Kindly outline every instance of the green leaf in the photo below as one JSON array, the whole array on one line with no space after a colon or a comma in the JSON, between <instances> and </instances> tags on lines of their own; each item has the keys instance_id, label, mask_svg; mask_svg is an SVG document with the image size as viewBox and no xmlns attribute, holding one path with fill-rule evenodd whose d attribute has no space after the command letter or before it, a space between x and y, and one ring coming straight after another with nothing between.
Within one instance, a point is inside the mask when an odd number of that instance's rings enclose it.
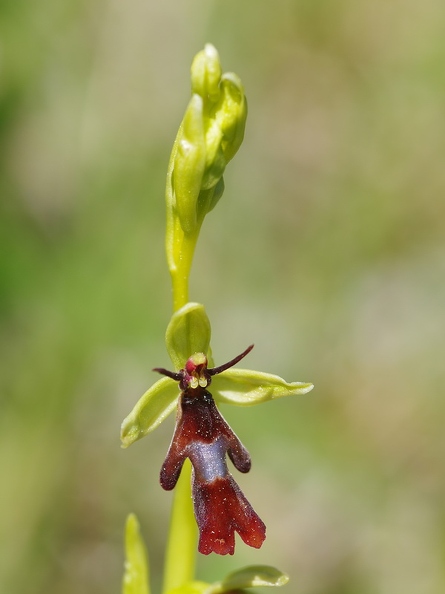
<instances>
[{"instance_id":1,"label":"green leaf","mask_svg":"<svg viewBox=\"0 0 445 594\"><path fill-rule=\"evenodd\" d=\"M275 587L284 585L289 581L289 577L284 573L273 567L269 566L262 566L249 566L229 574L225 579L210 586L205 594L219 594L241 590L246 588L264 586L270 586Z\"/></svg>"},{"instance_id":2,"label":"green leaf","mask_svg":"<svg viewBox=\"0 0 445 594\"><path fill-rule=\"evenodd\" d=\"M137 518L134 514L130 514L127 519L125 533L125 545L126 555L125 568L122 587L123 594L149 594L150 590L148 580L149 576L148 563L148 558L144 542L140 533L139 524Z\"/></svg>"},{"instance_id":3,"label":"green leaf","mask_svg":"<svg viewBox=\"0 0 445 594\"><path fill-rule=\"evenodd\" d=\"M257 371L238 369L234 368L223 372L213 378L211 386L211 391L215 398L220 402L244 406L258 404L270 400L287 396L297 395L306 393L313 389L313 384L309 383L296 382L288 383L279 376Z\"/></svg>"},{"instance_id":4,"label":"green leaf","mask_svg":"<svg viewBox=\"0 0 445 594\"><path fill-rule=\"evenodd\" d=\"M204 308L204 306L198 303L188 303L174 313L167 328L166 335L166 347L173 364L176 370L183 369L188 358L195 353L201 352L208 355L211 333L210 322Z\"/></svg>"},{"instance_id":5,"label":"green leaf","mask_svg":"<svg viewBox=\"0 0 445 594\"><path fill-rule=\"evenodd\" d=\"M174 409L179 395L178 384L170 378L164 377L151 386L139 400L131 412L123 421L121 427L121 435L122 447L126 448L134 442L156 428Z\"/></svg>"}]
</instances>

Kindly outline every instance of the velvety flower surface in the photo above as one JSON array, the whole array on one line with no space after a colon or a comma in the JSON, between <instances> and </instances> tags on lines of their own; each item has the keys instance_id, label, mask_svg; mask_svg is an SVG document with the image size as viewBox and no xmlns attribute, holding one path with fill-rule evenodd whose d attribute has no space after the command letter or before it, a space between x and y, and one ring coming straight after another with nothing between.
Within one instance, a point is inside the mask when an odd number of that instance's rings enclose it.
<instances>
[{"instance_id":1,"label":"velvety flower surface","mask_svg":"<svg viewBox=\"0 0 445 594\"><path fill-rule=\"evenodd\" d=\"M194 481L193 488L193 496L196 518L200 528L199 551L205 555L213 552L223 555L227 553L233 555L235 544L234 532L238 533L246 544L255 548L260 548L265 539L266 528L247 500L232 476L228 474L225 478L217 478L211 482L202 482Z\"/></svg>"},{"instance_id":2,"label":"velvety flower surface","mask_svg":"<svg viewBox=\"0 0 445 594\"><path fill-rule=\"evenodd\" d=\"M226 453L237 469L244 473L250 471L251 463L249 454L219 412L210 393L200 386L186 389L182 392L179 402L176 427L172 442L161 471L160 480L162 487L167 490L173 489L178 479L185 459L189 458L193 466L193 496L195 515L200 530L199 551L204 554L214 552L220 554L233 554L235 545L235 532L238 532L245 543L258 549L265 539L266 527L247 500L228 470L226 459Z\"/></svg>"}]
</instances>

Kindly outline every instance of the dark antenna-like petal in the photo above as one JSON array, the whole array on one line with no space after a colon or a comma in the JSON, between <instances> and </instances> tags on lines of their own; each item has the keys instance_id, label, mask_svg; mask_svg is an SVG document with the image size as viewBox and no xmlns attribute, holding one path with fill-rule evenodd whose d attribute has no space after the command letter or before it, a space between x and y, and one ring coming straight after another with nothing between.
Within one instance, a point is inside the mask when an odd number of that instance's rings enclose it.
<instances>
[{"instance_id":1,"label":"dark antenna-like petal","mask_svg":"<svg viewBox=\"0 0 445 594\"><path fill-rule=\"evenodd\" d=\"M153 368L152 372L153 371L154 371L171 378L172 379L176 381L180 381L182 378L182 374L179 372L173 372L163 368Z\"/></svg>"},{"instance_id":2,"label":"dark antenna-like petal","mask_svg":"<svg viewBox=\"0 0 445 594\"><path fill-rule=\"evenodd\" d=\"M207 373L211 376L221 373L235 365L240 361L253 349L254 345L252 344L242 353L230 361L220 366L208 369L207 368Z\"/></svg>"}]
</instances>

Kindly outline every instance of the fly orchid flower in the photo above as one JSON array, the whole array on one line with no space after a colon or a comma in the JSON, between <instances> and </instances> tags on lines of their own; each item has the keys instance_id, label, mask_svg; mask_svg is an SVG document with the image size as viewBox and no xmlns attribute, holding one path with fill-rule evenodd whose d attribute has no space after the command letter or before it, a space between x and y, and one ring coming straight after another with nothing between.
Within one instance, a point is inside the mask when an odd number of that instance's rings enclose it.
<instances>
[{"instance_id":1,"label":"fly orchid flower","mask_svg":"<svg viewBox=\"0 0 445 594\"><path fill-rule=\"evenodd\" d=\"M161 486L167 490L173 489L178 479L185 459L189 458L193 466L192 487L195 516L200 530L199 551L204 554L212 552L220 554L233 554L235 545L234 531L238 532L246 544L256 548L261 546L265 538L266 527L255 512L228 470L226 459L226 453L237 469L244 474L250 470L251 462L249 454L217 409L213 397L206 389L211 382L212 377L232 367L248 354L254 346L252 345L240 355L220 367L208 368L207 357L202 353L196 353L188 359L184 368L176 373L160 368L154 370L179 382L181 393L179 400L175 432L160 474Z\"/></svg>"},{"instance_id":2,"label":"fly orchid flower","mask_svg":"<svg viewBox=\"0 0 445 594\"><path fill-rule=\"evenodd\" d=\"M227 468L226 453L238 471L245 473L250 470L251 463L249 454L217 409L214 401L242 405L252 405L288 395L303 394L312 390L313 384L298 382L288 383L278 376L261 372L231 368L249 353L253 345L229 362L218 367L210 367L210 324L203 306L196 303L189 303L173 315L166 334L167 349L177 372L159 368L154 369L165 376L154 384L142 397L122 424L121 439L125 448L154 429L177 407L177 417L174 435L161 471L160 479L163 489L170 490L175 487L185 459L189 458L193 467L193 495L195 515L200 531L199 551L205 553L234 554L234 533L238 532L246 544L259 549L265 539L265 526L247 500ZM211 383L213 396L207 389Z\"/></svg>"}]
</instances>

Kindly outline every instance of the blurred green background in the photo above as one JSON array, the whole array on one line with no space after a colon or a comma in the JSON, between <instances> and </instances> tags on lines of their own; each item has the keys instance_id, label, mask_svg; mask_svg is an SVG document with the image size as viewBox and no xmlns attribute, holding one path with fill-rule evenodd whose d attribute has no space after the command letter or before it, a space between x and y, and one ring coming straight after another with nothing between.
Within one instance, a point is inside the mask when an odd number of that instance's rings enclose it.
<instances>
[{"instance_id":1,"label":"blurred green background","mask_svg":"<svg viewBox=\"0 0 445 594\"><path fill-rule=\"evenodd\" d=\"M290 573L293 579L285 591L300 594L442 594L445 590L445 403L443 398L445 317L445 6L442 0L179 0L65 0L4 0L0 6L0 301L0 352L0 592L16 594L102 594L121 591L123 525L128 511L137 512L149 548L153 581L159 589L171 496L160 489L157 476L172 433L174 418L128 450L120 450L119 424L155 377L152 366L170 366L162 340L172 304L164 253L164 183L170 149L189 96L189 68L194 54L210 41L219 49L224 70L234 70L243 79L250 106L245 143L227 171L225 195L203 228L192 275L191 299L204 302L213 325L213 353L220 364L255 342L246 366L317 385L312 394L248 409L224 408L223 413L253 455L252 473L236 478L268 527L268 540L259 552L238 543L235 558L200 558L199 577L213 581L243 564L268 563Z\"/></svg>"}]
</instances>

